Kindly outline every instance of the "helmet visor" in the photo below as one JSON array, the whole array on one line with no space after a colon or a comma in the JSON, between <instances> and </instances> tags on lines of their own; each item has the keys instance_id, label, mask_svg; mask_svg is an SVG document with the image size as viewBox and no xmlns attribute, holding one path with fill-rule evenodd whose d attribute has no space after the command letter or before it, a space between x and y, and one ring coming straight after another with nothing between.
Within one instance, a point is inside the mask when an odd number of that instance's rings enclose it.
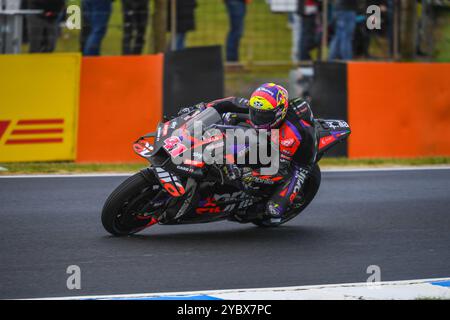
<instances>
[{"instance_id":1,"label":"helmet visor","mask_svg":"<svg viewBox=\"0 0 450 320\"><path fill-rule=\"evenodd\" d=\"M276 119L276 115L277 111L276 109L270 110L259 110L254 108L250 108L250 119L254 125L259 126L269 125L269 124L273 123Z\"/></svg>"}]
</instances>

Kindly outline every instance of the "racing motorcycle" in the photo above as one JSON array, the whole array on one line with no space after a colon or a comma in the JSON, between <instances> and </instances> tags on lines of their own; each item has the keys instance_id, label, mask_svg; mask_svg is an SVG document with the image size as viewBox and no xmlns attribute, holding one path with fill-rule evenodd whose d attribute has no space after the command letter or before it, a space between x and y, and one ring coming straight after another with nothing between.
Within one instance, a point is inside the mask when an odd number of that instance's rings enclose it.
<instances>
[{"instance_id":1,"label":"racing motorcycle","mask_svg":"<svg viewBox=\"0 0 450 320\"><path fill-rule=\"evenodd\" d=\"M136 140L133 146L134 151L149 162L149 166L125 180L112 192L105 202L101 216L102 223L105 229L114 236L122 236L134 234L155 224L166 225L204 223L226 220L241 223L250 223L262 227L275 227L285 223L298 215L311 203L319 188L321 181L321 173L318 163L326 151L348 138L351 131L346 121L314 119L317 135L317 154L315 164L302 189L279 222L271 222L267 218L265 211L266 204L277 184L274 180L272 184L259 184L251 188L243 187L242 181L228 178L226 165L204 163L201 157L203 150L219 150L224 144L225 134L223 117L213 108L208 108L202 111L195 110L158 124L157 131L143 136ZM195 121L202 123L205 130L212 127L219 133L203 137L199 142L192 137L192 131ZM180 161L173 160L189 150L193 156ZM246 128L245 122L237 125ZM190 144L182 143L189 140Z\"/></svg>"}]
</instances>

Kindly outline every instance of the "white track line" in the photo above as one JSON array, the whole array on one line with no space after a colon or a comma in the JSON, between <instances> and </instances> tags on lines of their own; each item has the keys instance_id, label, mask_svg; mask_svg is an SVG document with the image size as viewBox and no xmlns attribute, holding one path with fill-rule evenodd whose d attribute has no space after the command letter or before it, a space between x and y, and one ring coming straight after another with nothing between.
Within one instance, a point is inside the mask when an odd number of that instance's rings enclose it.
<instances>
[{"instance_id":1,"label":"white track line","mask_svg":"<svg viewBox=\"0 0 450 320\"><path fill-rule=\"evenodd\" d=\"M315 299L344 299L348 297L358 298L361 293L361 299L366 295L369 300L374 292L377 299L383 299L384 294L386 299L395 298L395 296L400 299L405 298L409 300L411 295L418 297L427 297L426 294L443 293L449 298L449 288L441 288L432 286L431 283L446 281L450 281L450 278L437 278L435 279L408 280L398 281L390 281L375 283L352 283L320 285L285 287L260 288L240 289L212 290L197 291L175 292L127 294L57 297L43 298L33 298L39 300L43 299L54 300L103 299L130 299L158 297L186 297L188 300L190 296L200 295L228 299ZM392 290L396 291L392 297ZM419 286L417 285L427 285L427 287Z\"/></svg>"},{"instance_id":2,"label":"white track line","mask_svg":"<svg viewBox=\"0 0 450 320\"><path fill-rule=\"evenodd\" d=\"M323 169L322 172L331 173L338 173L367 172L384 172L407 171L414 171L437 170L450 170L450 166L421 166L417 167L413 166L407 166L403 167L391 167L369 168L337 168ZM84 178L113 177L128 177L136 172L129 172L127 173L97 173L75 174L41 174L19 175L0 175L0 179L30 178Z\"/></svg>"}]
</instances>

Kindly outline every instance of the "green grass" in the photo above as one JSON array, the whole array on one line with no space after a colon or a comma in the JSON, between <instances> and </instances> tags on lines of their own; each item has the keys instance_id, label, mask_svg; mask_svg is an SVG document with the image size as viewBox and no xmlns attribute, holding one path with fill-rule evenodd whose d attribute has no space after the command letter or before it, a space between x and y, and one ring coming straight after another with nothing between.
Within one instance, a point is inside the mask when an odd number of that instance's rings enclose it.
<instances>
[{"instance_id":1,"label":"green grass","mask_svg":"<svg viewBox=\"0 0 450 320\"><path fill-rule=\"evenodd\" d=\"M30 163L6 163L0 164L0 167L7 169L7 171L0 171L0 175L15 174L54 174L77 173L94 173L105 172L103 173L112 172L132 172L137 171L146 166L146 163L108 163L104 164L96 163L89 163L83 164L71 162L32 162Z\"/></svg>"},{"instance_id":2,"label":"green grass","mask_svg":"<svg viewBox=\"0 0 450 320\"><path fill-rule=\"evenodd\" d=\"M384 158L362 159L335 158L325 158L320 161L320 165L324 167L343 166L348 166L355 167L362 166L367 167L400 166L416 166L439 165L450 165L450 157L424 157L422 158Z\"/></svg>"},{"instance_id":3,"label":"green grass","mask_svg":"<svg viewBox=\"0 0 450 320\"><path fill-rule=\"evenodd\" d=\"M0 167L7 169L7 171L0 170L0 175L21 174L63 174L113 172L117 173L126 172L135 172L145 167L146 163L108 163L104 164L96 163L88 163L84 164L69 162L33 162L31 163L0 163ZM430 158L398 159L358 159L336 158L325 158L320 161L320 166L323 168L346 167L373 167L412 166L435 165L450 165L450 157L434 157Z\"/></svg>"}]
</instances>

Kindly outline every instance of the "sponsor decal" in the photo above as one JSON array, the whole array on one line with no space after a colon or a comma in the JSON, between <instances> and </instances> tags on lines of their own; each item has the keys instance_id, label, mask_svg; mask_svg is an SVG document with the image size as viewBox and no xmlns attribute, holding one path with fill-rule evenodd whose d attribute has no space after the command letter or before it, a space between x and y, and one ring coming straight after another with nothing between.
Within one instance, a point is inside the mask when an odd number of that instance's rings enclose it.
<instances>
[{"instance_id":1,"label":"sponsor decal","mask_svg":"<svg viewBox=\"0 0 450 320\"><path fill-rule=\"evenodd\" d=\"M259 101L255 100L253 103L254 107L259 108L257 109L262 109L264 106L264 104Z\"/></svg>"},{"instance_id":2,"label":"sponsor decal","mask_svg":"<svg viewBox=\"0 0 450 320\"><path fill-rule=\"evenodd\" d=\"M184 171L188 173L192 173L194 170L191 168L183 166L178 165L177 167L176 165L176 168L182 171Z\"/></svg>"},{"instance_id":3,"label":"sponsor decal","mask_svg":"<svg viewBox=\"0 0 450 320\"><path fill-rule=\"evenodd\" d=\"M339 131L337 132L331 132L331 134L337 138L342 136L348 133L348 131Z\"/></svg>"},{"instance_id":4,"label":"sponsor decal","mask_svg":"<svg viewBox=\"0 0 450 320\"><path fill-rule=\"evenodd\" d=\"M164 143L163 148L173 157L175 157L181 154L188 149L187 148L187 147L181 143L181 138L176 136L172 136L164 140Z\"/></svg>"},{"instance_id":5,"label":"sponsor decal","mask_svg":"<svg viewBox=\"0 0 450 320\"><path fill-rule=\"evenodd\" d=\"M326 125L332 129L341 128L349 128L349 126L345 121L339 120L332 120L328 121L325 121Z\"/></svg>"},{"instance_id":6,"label":"sponsor decal","mask_svg":"<svg viewBox=\"0 0 450 320\"><path fill-rule=\"evenodd\" d=\"M10 120L0 120L0 140L2 140L3 136L6 136L5 145L16 145L39 144L60 143L64 143L64 119L60 118L56 118L54 119L25 119L17 121L10 130L8 135L6 134L8 129L13 122Z\"/></svg>"},{"instance_id":7,"label":"sponsor decal","mask_svg":"<svg viewBox=\"0 0 450 320\"><path fill-rule=\"evenodd\" d=\"M177 177L177 176L170 173L159 167L156 167L155 169L158 177L164 189L171 195L175 197L179 197L185 194L185 190L181 183Z\"/></svg>"},{"instance_id":8,"label":"sponsor decal","mask_svg":"<svg viewBox=\"0 0 450 320\"><path fill-rule=\"evenodd\" d=\"M280 151L282 155L284 154L285 155L292 156L292 152L291 151L286 149L283 149L281 150Z\"/></svg>"},{"instance_id":9,"label":"sponsor decal","mask_svg":"<svg viewBox=\"0 0 450 320\"><path fill-rule=\"evenodd\" d=\"M201 161L198 161L186 159L185 161L184 159L184 164L192 166L199 168L203 168L205 165L205 163ZM190 172L193 172L193 169L191 169L192 171Z\"/></svg>"},{"instance_id":10,"label":"sponsor decal","mask_svg":"<svg viewBox=\"0 0 450 320\"><path fill-rule=\"evenodd\" d=\"M197 160L201 160L203 156L202 153L198 152L193 152L192 155L193 158Z\"/></svg>"},{"instance_id":11,"label":"sponsor decal","mask_svg":"<svg viewBox=\"0 0 450 320\"><path fill-rule=\"evenodd\" d=\"M164 125L162 135L165 136L167 135L169 126L169 123L166 122Z\"/></svg>"},{"instance_id":12,"label":"sponsor decal","mask_svg":"<svg viewBox=\"0 0 450 320\"><path fill-rule=\"evenodd\" d=\"M197 208L196 211L197 214L214 213L218 213L222 212L221 208L217 205L216 200L214 197L210 197L206 199L202 201L201 200L202 206L202 207Z\"/></svg>"},{"instance_id":13,"label":"sponsor decal","mask_svg":"<svg viewBox=\"0 0 450 320\"><path fill-rule=\"evenodd\" d=\"M289 198L290 202L293 202L295 198L300 191L303 185L306 178L307 171L302 169L299 171L297 171L295 176L296 182L292 193Z\"/></svg>"},{"instance_id":14,"label":"sponsor decal","mask_svg":"<svg viewBox=\"0 0 450 320\"><path fill-rule=\"evenodd\" d=\"M247 177L243 179L244 182L249 183L256 183L260 184L271 185L275 184L276 181L271 179L266 179L254 176L252 177Z\"/></svg>"},{"instance_id":15,"label":"sponsor decal","mask_svg":"<svg viewBox=\"0 0 450 320\"><path fill-rule=\"evenodd\" d=\"M330 135L331 136L326 136L321 138L319 144L319 149L320 149L335 141L337 139L334 136Z\"/></svg>"},{"instance_id":16,"label":"sponsor decal","mask_svg":"<svg viewBox=\"0 0 450 320\"><path fill-rule=\"evenodd\" d=\"M161 136L161 126L158 126L157 130L156 141L159 141Z\"/></svg>"},{"instance_id":17,"label":"sponsor decal","mask_svg":"<svg viewBox=\"0 0 450 320\"><path fill-rule=\"evenodd\" d=\"M289 138L287 139L281 140L281 142L282 146L286 147L290 147L293 146L294 142L295 144L295 140L293 138Z\"/></svg>"},{"instance_id":18,"label":"sponsor decal","mask_svg":"<svg viewBox=\"0 0 450 320\"><path fill-rule=\"evenodd\" d=\"M149 142L145 142L145 144L139 143L135 143L133 146L134 151L139 155L145 157L149 157L153 151L154 149L154 148Z\"/></svg>"},{"instance_id":19,"label":"sponsor decal","mask_svg":"<svg viewBox=\"0 0 450 320\"><path fill-rule=\"evenodd\" d=\"M237 205L239 209L247 208L253 204L252 200L244 200L239 203L239 199L246 198L246 194L242 191L237 191L239 192L220 194L215 194L211 197L199 201L199 206L196 210L196 214L213 213L219 213L223 212L224 213L233 211ZM230 201L235 201L238 203L233 203L229 204L222 208L216 204L221 201L227 202Z\"/></svg>"},{"instance_id":20,"label":"sponsor decal","mask_svg":"<svg viewBox=\"0 0 450 320\"><path fill-rule=\"evenodd\" d=\"M257 89L257 91L261 91L266 93L273 97L274 96L274 92L271 91L264 87L261 87Z\"/></svg>"}]
</instances>

